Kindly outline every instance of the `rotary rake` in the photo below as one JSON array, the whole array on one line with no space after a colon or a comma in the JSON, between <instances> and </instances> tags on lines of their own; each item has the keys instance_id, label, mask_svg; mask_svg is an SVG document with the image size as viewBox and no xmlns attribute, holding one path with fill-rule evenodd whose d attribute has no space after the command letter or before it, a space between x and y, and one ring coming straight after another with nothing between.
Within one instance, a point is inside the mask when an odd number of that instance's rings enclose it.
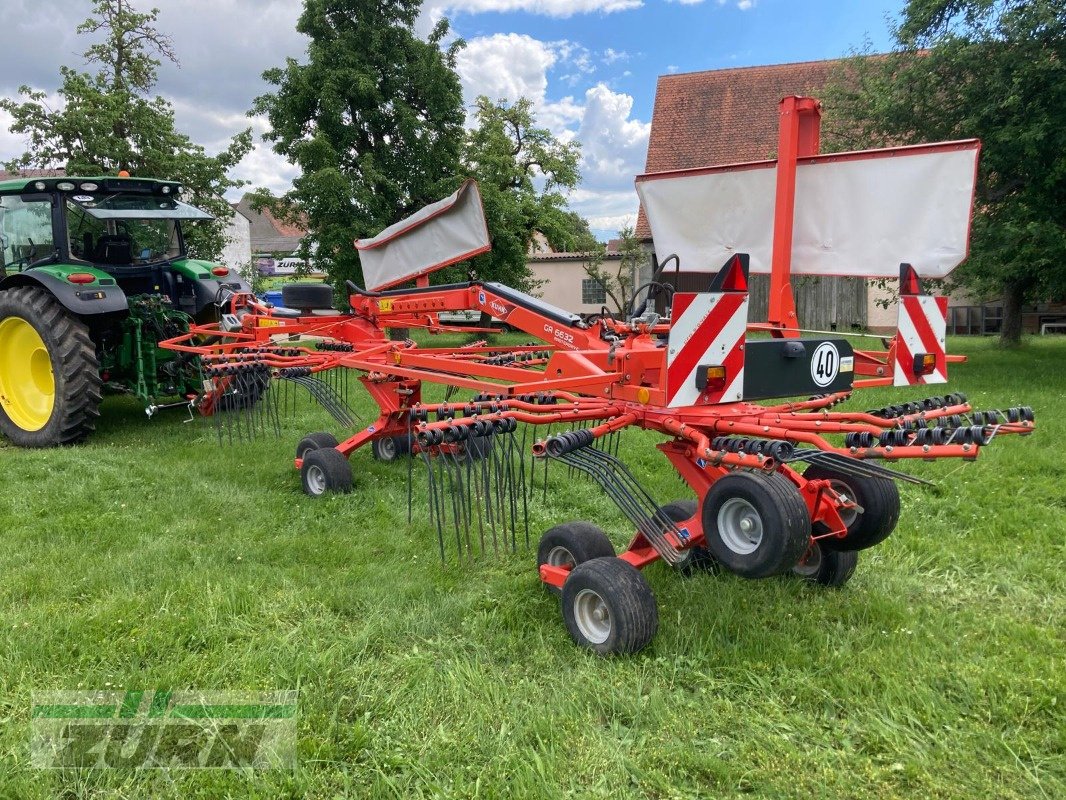
<instances>
[{"instance_id":1,"label":"rotary rake","mask_svg":"<svg viewBox=\"0 0 1066 800\"><path fill-rule=\"evenodd\" d=\"M666 295L666 312L657 314L644 299L626 319L605 318L593 323L507 286L478 282L428 286L427 274L488 247L475 184L469 183L449 198L357 247L373 291L348 283L350 312L310 315L271 307L246 294L231 294L222 324L196 327L164 346L199 356L221 409L231 385L236 399L258 386L258 405L235 402L226 410L252 417L245 431L279 426L290 390L307 391L345 430L355 428L347 396L352 375L378 404L379 416L341 441L325 431L308 435L296 446L295 461L305 492L315 497L354 488L350 455L367 444L382 461L407 457L408 515L414 514L413 473L423 468L441 557L516 550L528 537L529 508L546 489L548 465L595 481L635 531L627 547L617 555L608 534L590 522L564 522L543 533L536 551L541 582L560 595L564 620L575 642L602 654L635 652L652 640L658 624L656 602L641 569L659 559L684 572L725 569L751 579L794 572L820 585L840 586L854 573L858 552L882 542L896 526L901 506L896 482L928 483L897 468L908 460L972 459L1001 436L1033 433L1035 416L1029 407L974 410L961 393L950 393L860 412L837 408L858 388L943 383L947 376L945 302L924 294L916 269L900 265L900 328L884 351L856 350L841 336L800 337L790 318L791 292L772 297L768 323L748 322L748 277L753 258L732 254L702 292L676 292L657 270L650 289ZM389 329L413 328L439 333L438 313L468 309L497 317L537 341L514 347L478 342L459 348L436 348L387 338ZM661 504L625 464L627 427L655 431L664 437L657 446L697 499ZM423 402L421 389L426 382L449 387L446 402ZM411 263L411 253L425 249L424 263ZM451 238L444 254L429 243ZM240 424L222 424L221 430L242 431ZM413 278L414 288L393 288Z\"/></svg>"}]
</instances>

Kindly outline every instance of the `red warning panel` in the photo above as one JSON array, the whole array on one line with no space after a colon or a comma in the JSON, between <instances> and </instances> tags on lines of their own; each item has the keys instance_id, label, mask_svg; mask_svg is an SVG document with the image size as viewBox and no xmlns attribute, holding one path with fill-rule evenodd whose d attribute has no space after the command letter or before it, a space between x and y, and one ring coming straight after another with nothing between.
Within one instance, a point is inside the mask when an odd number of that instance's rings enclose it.
<instances>
[{"instance_id":1,"label":"red warning panel","mask_svg":"<svg viewBox=\"0 0 1066 800\"><path fill-rule=\"evenodd\" d=\"M948 301L946 297L936 297L928 295L901 295L899 305L898 328L895 343L894 375L893 386L947 383L946 334Z\"/></svg>"},{"instance_id":2,"label":"red warning panel","mask_svg":"<svg viewBox=\"0 0 1066 800\"><path fill-rule=\"evenodd\" d=\"M747 292L691 293L678 292L673 296L672 322L667 349L667 405L673 407L734 402L743 398L744 343L748 311L748 296ZM704 388L700 388L699 373L703 369Z\"/></svg>"}]
</instances>

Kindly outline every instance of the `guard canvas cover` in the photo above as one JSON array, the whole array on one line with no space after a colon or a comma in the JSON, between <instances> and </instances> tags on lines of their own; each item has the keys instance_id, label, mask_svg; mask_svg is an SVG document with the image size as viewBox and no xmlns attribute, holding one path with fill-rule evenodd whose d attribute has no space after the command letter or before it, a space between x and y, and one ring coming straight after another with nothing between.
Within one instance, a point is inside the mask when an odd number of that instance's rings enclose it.
<instances>
[{"instance_id":1,"label":"guard canvas cover","mask_svg":"<svg viewBox=\"0 0 1066 800\"><path fill-rule=\"evenodd\" d=\"M423 208L414 214L387 228L373 238L356 240L355 247L359 252L366 288L376 290L392 287L492 249L476 180L467 180L455 193L444 199Z\"/></svg>"},{"instance_id":2,"label":"guard canvas cover","mask_svg":"<svg viewBox=\"0 0 1066 800\"><path fill-rule=\"evenodd\" d=\"M967 257L979 144L977 140L807 157L797 162L792 264L792 274L898 278L900 262L911 263L922 277L944 277ZM775 160L756 163L643 175L637 178L637 190L647 215L659 258L677 252L681 271L710 273L736 253L749 253L751 272L770 273L777 171Z\"/></svg>"}]
</instances>

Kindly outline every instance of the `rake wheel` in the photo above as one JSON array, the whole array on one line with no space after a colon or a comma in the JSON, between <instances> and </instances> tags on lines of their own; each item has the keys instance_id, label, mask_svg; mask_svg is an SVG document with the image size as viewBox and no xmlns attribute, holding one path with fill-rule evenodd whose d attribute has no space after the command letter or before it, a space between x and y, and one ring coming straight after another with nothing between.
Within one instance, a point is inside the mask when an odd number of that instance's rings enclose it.
<instances>
[{"instance_id":1,"label":"rake wheel","mask_svg":"<svg viewBox=\"0 0 1066 800\"><path fill-rule=\"evenodd\" d=\"M616 556L614 546L604 531L593 523L582 521L573 521L554 526L542 535L538 548L537 561L538 567L547 564L553 566L568 567L572 570L581 563L597 558ZM556 587L545 584L552 593L560 594L561 590Z\"/></svg>"},{"instance_id":2,"label":"rake wheel","mask_svg":"<svg viewBox=\"0 0 1066 800\"><path fill-rule=\"evenodd\" d=\"M330 432L315 432L308 435L301 439L296 448L296 458L304 459L311 451L324 448L334 448L338 445L338 441Z\"/></svg>"},{"instance_id":3,"label":"rake wheel","mask_svg":"<svg viewBox=\"0 0 1066 800\"><path fill-rule=\"evenodd\" d=\"M802 475L808 480L824 479L829 480L833 490L848 497L864 510L860 512L852 508L841 514L847 528L847 534L843 537L829 537L818 540L823 550L854 551L870 548L886 539L896 527L900 514L900 495L895 482L889 479L846 474L812 464Z\"/></svg>"},{"instance_id":4,"label":"rake wheel","mask_svg":"<svg viewBox=\"0 0 1066 800\"><path fill-rule=\"evenodd\" d=\"M308 452L301 467L301 476L304 492L312 497L320 497L330 493L349 493L352 488L352 470L348 459L335 448L320 448Z\"/></svg>"},{"instance_id":5,"label":"rake wheel","mask_svg":"<svg viewBox=\"0 0 1066 800\"><path fill-rule=\"evenodd\" d=\"M706 546L698 545L684 550L683 559L674 566L680 574L687 577L702 572L717 573L719 566L714 556ZM697 513L697 503L693 500L678 500L662 506L660 510L673 522L680 523L692 518Z\"/></svg>"},{"instance_id":6,"label":"rake wheel","mask_svg":"<svg viewBox=\"0 0 1066 800\"><path fill-rule=\"evenodd\" d=\"M407 435L400 436L382 437L371 442L371 452L374 459L383 462L391 462L396 460L401 456L409 454L410 450L410 445Z\"/></svg>"},{"instance_id":7,"label":"rake wheel","mask_svg":"<svg viewBox=\"0 0 1066 800\"><path fill-rule=\"evenodd\" d=\"M810 541L811 523L806 505L796 486L781 474L758 475L746 472L734 472L719 479L712 485L704 499L702 517L704 533L709 550L724 567L743 577L762 578L785 573L794 567L806 551Z\"/></svg>"},{"instance_id":8,"label":"rake wheel","mask_svg":"<svg viewBox=\"0 0 1066 800\"><path fill-rule=\"evenodd\" d=\"M823 550L818 541L812 541L805 556L792 570L794 574L812 583L827 587L836 588L843 586L853 575L857 567L858 555L856 551Z\"/></svg>"},{"instance_id":9,"label":"rake wheel","mask_svg":"<svg viewBox=\"0 0 1066 800\"><path fill-rule=\"evenodd\" d=\"M579 564L570 574L563 588L561 603L563 618L570 635L578 645L604 656L635 653L644 648L656 634L658 622L657 606L653 592L641 572L627 562L613 557L602 557Z\"/></svg>"}]
</instances>

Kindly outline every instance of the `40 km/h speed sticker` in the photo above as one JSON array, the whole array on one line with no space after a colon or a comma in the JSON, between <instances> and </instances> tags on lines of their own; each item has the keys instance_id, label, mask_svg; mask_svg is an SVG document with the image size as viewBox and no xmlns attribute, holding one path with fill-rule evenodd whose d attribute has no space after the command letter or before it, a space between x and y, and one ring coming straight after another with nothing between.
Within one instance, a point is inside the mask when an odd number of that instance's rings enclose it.
<instances>
[{"instance_id":1,"label":"40 km/h speed sticker","mask_svg":"<svg viewBox=\"0 0 1066 800\"><path fill-rule=\"evenodd\" d=\"M820 387L829 386L837 377L841 364L840 354L835 344L828 342L823 342L814 351L811 362L811 375L814 383Z\"/></svg>"}]
</instances>

